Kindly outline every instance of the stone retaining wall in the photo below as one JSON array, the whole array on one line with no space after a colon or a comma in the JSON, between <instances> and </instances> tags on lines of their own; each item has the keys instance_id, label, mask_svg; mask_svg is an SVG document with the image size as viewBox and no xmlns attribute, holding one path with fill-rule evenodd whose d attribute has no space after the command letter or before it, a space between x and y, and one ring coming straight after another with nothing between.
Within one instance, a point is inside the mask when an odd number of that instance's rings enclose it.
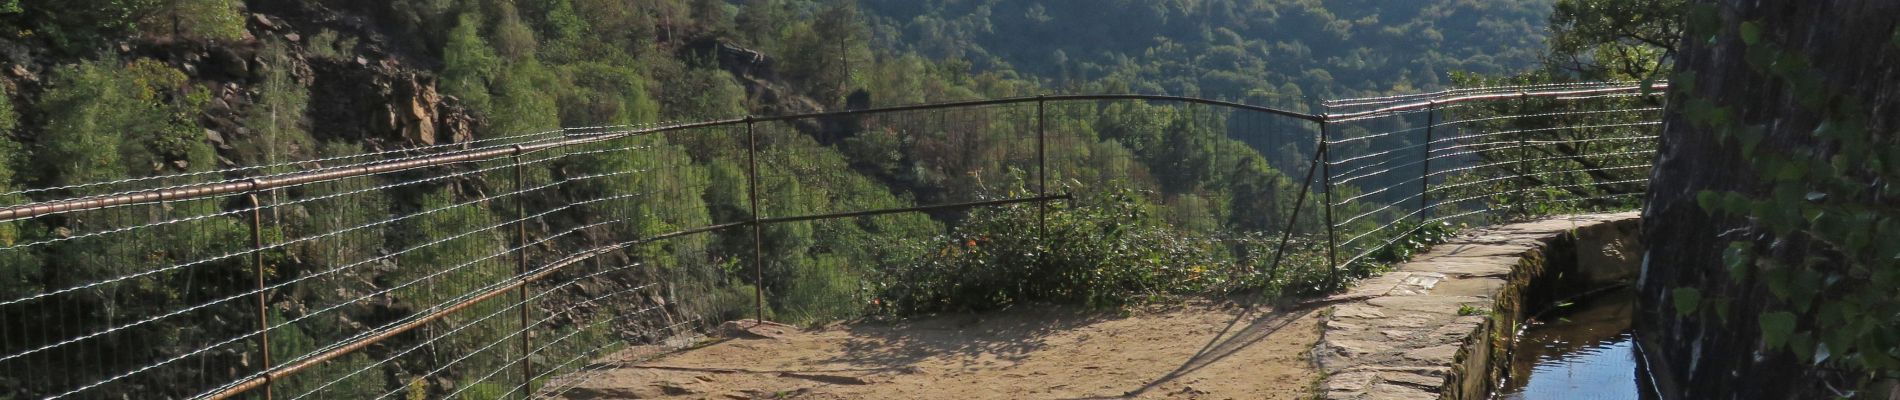
<instances>
[{"instance_id":1,"label":"stone retaining wall","mask_svg":"<svg viewBox=\"0 0 1900 400\"><path fill-rule=\"evenodd\" d=\"M1314 350L1314 360L1325 377L1320 388L1324 399L1484 399L1509 367L1508 353L1520 322L1544 305L1601 288L1632 283L1643 251L1636 239L1640 222L1637 212L1573 216L1481 229L1456 237L1390 272L1361 282L1347 292L1328 300L1339 303L1324 317L1322 338Z\"/></svg>"}]
</instances>

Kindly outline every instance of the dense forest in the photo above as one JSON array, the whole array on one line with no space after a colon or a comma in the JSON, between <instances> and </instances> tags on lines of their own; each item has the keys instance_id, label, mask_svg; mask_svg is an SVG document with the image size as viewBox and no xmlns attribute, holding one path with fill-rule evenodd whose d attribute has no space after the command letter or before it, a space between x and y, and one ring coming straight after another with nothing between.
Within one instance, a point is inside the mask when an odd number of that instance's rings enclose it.
<instances>
[{"instance_id":1,"label":"dense forest","mask_svg":"<svg viewBox=\"0 0 1900 400\"><path fill-rule=\"evenodd\" d=\"M1311 105L1314 100L1412 92L1445 86L1452 71L1492 74L1512 73L1538 64L1545 52L1545 28L1554 1L1368 1L1116 0L1105 3L1053 0L1023 1L973 0L873 0L864 2L885 47L973 65L979 70L1013 71L1061 91L1162 93L1239 100L1249 103L1290 107Z\"/></svg>"},{"instance_id":2,"label":"dense forest","mask_svg":"<svg viewBox=\"0 0 1900 400\"><path fill-rule=\"evenodd\" d=\"M317 168L357 154L397 157L515 142L525 134L570 135L563 127L606 127L1054 93L1151 93L1210 97L1310 111L1313 99L1425 90L1452 84L1452 71L1507 75L1543 66L1550 2L1474 1L1371 2L1119 0L1111 7L1076 1L552 0L239 1L229 0L0 1L0 87L0 197L6 205ZM1014 138L1034 109L1005 107L963 112L899 114L829 130L826 120L760 125L761 215L748 208L743 137L724 129L648 136L532 158L522 184L561 188L545 198L487 200L512 189L507 179L454 168L428 171L460 178L398 184L399 176L337 181L267 195L278 208L264 241L291 242L363 225L329 246L289 246L273 251L255 277L240 259L212 257L239 250L249 235L229 202L167 204L166 213L213 215L158 240L115 240L110 234L157 219L130 211L0 223L0 308L8 330L57 326L52 332L8 331L5 353L15 354L128 319L157 321L121 333L146 342L243 333L248 325L202 326L167 312L241 289L253 278L298 287L271 294L272 320L303 319L335 308L341 312L273 333L279 365L398 315L453 300L442 292L399 292L385 303L350 305L351 295L393 291L436 276L436 265L475 265L452 292L504 278L511 267L490 258L522 239L551 243L535 250L555 254L732 221L997 198L1040 190L1024 169L1028 145ZM1116 305L1165 295L1249 290L1283 294L1319 290L1323 272L1263 272L1259 235L1279 228L1301 185L1296 175L1315 146L1305 123L1204 107L1125 102L1053 105L1044 121L1060 138L1050 160L1055 190L1090 194L1045 210L1034 205L775 225L758 232L763 257L753 258L753 231L737 230L637 246L611 260L643 268L610 286L665 281L664 309L673 316L716 322L749 315L753 289L768 293L767 318L809 324L871 312L902 314L996 308L1033 300ZM326 387L335 398L400 390L460 394L453 381L416 383L408 377L449 366L434 358L384 365L359 354L344 364L387 374L343 373L283 384L284 390ZM64 388L52 377L106 375L179 350L100 336L51 354L81 357L116 348L123 363L100 371L48 371L0 377L0 396L38 397ZM494 342L503 328L480 325L452 341L397 341L454 353ZM42 298L35 294L120 284L130 272L140 276L109 295ZM102 390L125 394L176 377L165 371ZM524 239L488 226L532 216L537 223ZM1629 76L1548 69L1519 79ZM244 308L199 308L221 320L244 320ZM241 365L246 350L213 356L217 365ZM373 260L376 268L305 280ZM560 290L542 308L585 296ZM18 360L0 360L9 371L41 367ZM218 381L236 373L228 370L189 375ZM573 336L586 317L555 327ZM754 260L766 265L760 277L743 272ZM591 227L584 237L560 236L573 227ZM561 213L518 215L515 210L558 209ZM188 396L194 388L173 388L163 396ZM52 302L70 315L45 315Z\"/></svg>"},{"instance_id":3,"label":"dense forest","mask_svg":"<svg viewBox=\"0 0 1900 400\"><path fill-rule=\"evenodd\" d=\"M1836 28L1745 1L1710 1L1734 8L1690 7L1687 0L651 0L0 0L0 206L213 182L594 134L662 123L1061 93L1178 94L1320 113L1319 100L1469 87L1576 81L1671 81L1677 153L1673 201L1648 205L1683 224L1650 229L1651 240L1695 238L1667 246L1690 268L1647 287L1644 324L1711 333L1708 340L1676 337L1672 354L1695 354L1711 343L1777 366L1821 365L1804 394L1893 381L1899 355L1893 342L1893 224L1892 181L1891 119L1868 118L1862 100L1893 103L1874 87L1828 75L1847 59L1893 56L1895 48L1845 50L1804 35ZM516 261L537 265L608 244L629 244L522 290L534 296L484 303L270 385L282 397L502 398L628 344L662 343L674 326L704 332L718 322L753 316L806 325L846 318L990 310L1037 302L1116 306L1188 295L1299 296L1336 289L1315 236L1293 235L1292 252L1274 250L1275 232L1317 232L1319 216L1284 219L1298 201L1315 131L1308 122L1216 107L1140 101L1076 101L781 121L646 135L486 162L319 182L255 195L271 212L248 214L244 195L0 221L0 398L182 398L309 357L355 337L405 321L517 276ZM1445 180L1472 210L1505 205L1505 219L1582 210L1502 197L1539 169L1537 185L1570 188L1548 197L1632 193L1649 168L1644 154L1617 158L1635 173L1585 176L1585 155L1523 151L1479 153L1470 174ZM1649 123L1646 115L1606 118L1543 101L1444 112L1446 119L1559 114L1564 118L1500 120L1470 129L1522 131L1565 125ZM671 236L688 230L749 220L1019 197L1047 193L1074 194L1066 201L796 222ZM1642 129L1567 129L1556 141L1641 139ZM1428 242L1451 227L1408 226L1402 210L1367 218L1423 234L1386 243ZM1335 148L1339 154L1367 154L1422 145L1408 136ZM1343 137L1409 130L1431 123L1395 117L1385 126L1337 126ZM1695 384L1725 390L1737 363L1693 371ZM1380 176L1328 193L1352 198L1408 180ZM1046 172L1026 138L1032 125L1053 133ZM1690 68L1754 78L1750 85L1674 69L1681 46ZM1892 23L1842 24L1880 42ZM1413 248L1371 246L1377 262L1403 259ZM1332 211L1361 216L1373 208L1346 200ZM1664 110L1662 105L1632 98L1616 108ZM1377 272L1377 265L1348 265L1349 276ZM1597 151L1647 151L1647 141ZM247 339L268 325L268 347ZM1602 205L1627 208L1643 200L1628 197ZM1406 192L1365 199L1390 205ZM1527 166L1480 161L1543 159Z\"/></svg>"}]
</instances>

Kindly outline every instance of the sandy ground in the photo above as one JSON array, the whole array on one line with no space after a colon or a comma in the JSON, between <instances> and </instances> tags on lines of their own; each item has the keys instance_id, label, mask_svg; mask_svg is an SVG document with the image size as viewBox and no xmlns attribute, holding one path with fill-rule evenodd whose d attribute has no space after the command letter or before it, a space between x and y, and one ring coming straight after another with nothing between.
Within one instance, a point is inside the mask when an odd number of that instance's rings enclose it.
<instances>
[{"instance_id":1,"label":"sandy ground","mask_svg":"<svg viewBox=\"0 0 1900 400\"><path fill-rule=\"evenodd\" d=\"M952 315L897 322L860 322L810 330L745 322L745 327L700 347L653 358L634 351L610 357L595 364L602 369L561 396L571 399L665 398L684 399L796 398L801 399L914 399L1027 398L1044 399L1125 398L1240 399L1289 399L1309 397L1319 376L1307 357L1319 337L1316 309L1279 312L1221 302L1107 313L1056 307L1038 307L978 315Z\"/></svg>"}]
</instances>

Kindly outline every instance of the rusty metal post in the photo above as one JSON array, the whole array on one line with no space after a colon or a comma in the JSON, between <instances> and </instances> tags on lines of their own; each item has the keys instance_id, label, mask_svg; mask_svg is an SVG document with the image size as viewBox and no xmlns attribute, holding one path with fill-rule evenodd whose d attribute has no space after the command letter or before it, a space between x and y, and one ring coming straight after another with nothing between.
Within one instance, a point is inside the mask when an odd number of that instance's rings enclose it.
<instances>
[{"instance_id":1,"label":"rusty metal post","mask_svg":"<svg viewBox=\"0 0 1900 400\"><path fill-rule=\"evenodd\" d=\"M519 279L527 279L529 268L527 256L528 245L526 211L525 212L526 190L525 178L521 160L521 146L516 144L512 162L514 190L515 215L517 219L515 223L517 243L516 258L516 272ZM516 290L517 294L521 332L520 343L522 351L520 357L523 391L523 399L531 398L534 390L531 358L532 348L530 320L530 307L528 297L529 284L525 281Z\"/></svg>"},{"instance_id":2,"label":"rusty metal post","mask_svg":"<svg viewBox=\"0 0 1900 400\"><path fill-rule=\"evenodd\" d=\"M1319 157L1324 189L1324 216L1327 234L1327 253L1329 265L1329 290L1336 288L1339 283L1339 268L1337 256L1336 226L1334 224L1333 207L1333 197L1334 187L1331 181L1329 144L1330 136L1330 123L1323 118L1320 123Z\"/></svg>"},{"instance_id":3,"label":"rusty metal post","mask_svg":"<svg viewBox=\"0 0 1900 400\"><path fill-rule=\"evenodd\" d=\"M1431 216L1429 199L1430 179L1431 173L1432 143L1434 139L1434 129L1436 122L1436 98L1429 102L1426 110L1427 116L1427 124L1425 128L1422 157L1420 184L1421 190L1420 197L1419 220L1422 227Z\"/></svg>"},{"instance_id":4,"label":"rusty metal post","mask_svg":"<svg viewBox=\"0 0 1900 400\"><path fill-rule=\"evenodd\" d=\"M265 399L273 398L272 384L268 373L272 367L270 350L268 308L268 297L266 291L264 250L265 246L262 229L262 205L257 193L253 191L247 195L251 208L251 234L253 241L252 263L255 276L258 324L259 330L260 368L265 378L263 386Z\"/></svg>"},{"instance_id":5,"label":"rusty metal post","mask_svg":"<svg viewBox=\"0 0 1900 400\"><path fill-rule=\"evenodd\" d=\"M1045 96L1039 95L1037 103L1037 158L1039 179L1037 196L1042 197L1048 196L1047 185L1047 179L1050 172L1047 164L1046 153L1046 131ZM1047 243L1047 202L1038 202L1039 210L1039 238Z\"/></svg>"},{"instance_id":6,"label":"rusty metal post","mask_svg":"<svg viewBox=\"0 0 1900 400\"><path fill-rule=\"evenodd\" d=\"M760 186L757 161L758 155L757 140L753 118L749 115L745 120L748 143L748 181L753 233L754 250L753 255L753 270L755 277L755 323L763 324L765 305L763 298L763 278L762 225L760 221L759 192Z\"/></svg>"},{"instance_id":7,"label":"rusty metal post","mask_svg":"<svg viewBox=\"0 0 1900 400\"><path fill-rule=\"evenodd\" d=\"M1303 181L1302 186L1297 195L1294 208L1291 212L1280 242L1269 266L1269 273L1267 281L1269 286L1278 279L1278 270L1293 235L1299 223L1299 218L1305 202L1312 188L1314 177L1319 168L1318 164L1322 161L1324 145L1322 144L1315 152L1307 173Z\"/></svg>"},{"instance_id":8,"label":"rusty metal post","mask_svg":"<svg viewBox=\"0 0 1900 400\"><path fill-rule=\"evenodd\" d=\"M1515 170L1517 177L1516 184L1520 186L1516 191L1518 197L1516 207L1522 212L1526 212L1530 206L1530 197L1529 188L1533 186L1529 183L1530 157L1530 148L1526 137L1529 133L1521 131L1516 134L1517 138L1517 145L1518 159ZM1523 114L1525 106L1529 103L1530 95L1526 92L1520 90L1518 102L1519 109L1515 110L1514 114Z\"/></svg>"}]
</instances>

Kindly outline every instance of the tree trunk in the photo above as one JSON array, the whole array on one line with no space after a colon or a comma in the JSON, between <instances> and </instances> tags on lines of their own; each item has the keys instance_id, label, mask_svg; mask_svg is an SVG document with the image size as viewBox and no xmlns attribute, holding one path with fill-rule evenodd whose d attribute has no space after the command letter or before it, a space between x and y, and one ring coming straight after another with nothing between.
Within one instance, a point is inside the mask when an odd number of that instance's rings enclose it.
<instances>
[{"instance_id":1,"label":"tree trunk","mask_svg":"<svg viewBox=\"0 0 1900 400\"><path fill-rule=\"evenodd\" d=\"M1699 0L1702 6L1721 15L1719 32L1691 32L1684 41L1645 214L1644 236L1649 248L1639 283L1641 293L1636 322L1643 350L1666 398L1711 399L1752 398L1831 398L1856 387L1856 380L1803 363L1787 350L1765 350L1758 316L1780 304L1754 272L1733 279L1723 263L1723 250L1733 241L1760 240L1748 219L1713 216L1698 205L1697 195L1704 191L1732 191L1758 198L1769 196L1768 185L1732 140L1722 141L1723 132L1693 122L1683 109L1696 98L1732 109L1728 117L1741 126L1765 127L1762 148L1825 159L1836 152L1814 134L1823 116L1802 106L1789 83L1750 65L1746 41L1768 41L1806 59L1814 73L1823 78L1831 101L1857 100L1873 113L1867 117L1876 142L1892 147L1900 118L1900 39L1895 29L1900 20L1900 0ZM1725 303L1727 317L1679 316L1671 297L1677 288L1696 288L1704 301ZM1749 21L1749 35L1760 38L1742 39L1743 21ZM1695 84L1687 85L1683 73L1693 73ZM1796 258L1785 265L1803 265ZM1794 257L1781 252L1771 257Z\"/></svg>"}]
</instances>

